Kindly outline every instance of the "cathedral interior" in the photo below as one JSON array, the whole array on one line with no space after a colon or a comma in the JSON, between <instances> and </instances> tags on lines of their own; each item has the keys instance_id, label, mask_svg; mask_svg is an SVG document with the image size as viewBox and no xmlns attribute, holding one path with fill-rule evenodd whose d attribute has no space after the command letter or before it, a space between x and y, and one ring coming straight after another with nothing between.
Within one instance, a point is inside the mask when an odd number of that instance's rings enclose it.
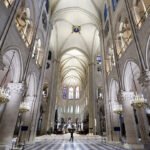
<instances>
[{"instance_id":1,"label":"cathedral interior","mask_svg":"<svg viewBox=\"0 0 150 150\"><path fill-rule=\"evenodd\" d=\"M150 0L0 0L0 150L101 150L150 150L150 46ZM70 133L73 133L72 143L70 140Z\"/></svg>"}]
</instances>

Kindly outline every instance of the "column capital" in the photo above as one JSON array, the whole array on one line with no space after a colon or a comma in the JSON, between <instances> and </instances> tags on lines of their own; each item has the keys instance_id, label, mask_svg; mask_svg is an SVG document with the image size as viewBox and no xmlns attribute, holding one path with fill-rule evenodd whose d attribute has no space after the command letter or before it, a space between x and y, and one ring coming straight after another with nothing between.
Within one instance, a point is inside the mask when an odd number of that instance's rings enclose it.
<instances>
[{"instance_id":1,"label":"column capital","mask_svg":"<svg viewBox=\"0 0 150 150\"><path fill-rule=\"evenodd\" d=\"M139 80L139 82L141 85L146 87L150 85L150 70L146 70L142 72L138 80Z\"/></svg>"},{"instance_id":2,"label":"column capital","mask_svg":"<svg viewBox=\"0 0 150 150\"><path fill-rule=\"evenodd\" d=\"M8 83L7 87L8 89L9 91L10 89L10 92L18 93L19 94L23 94L23 93L25 89L25 85L22 83Z\"/></svg>"}]
</instances>

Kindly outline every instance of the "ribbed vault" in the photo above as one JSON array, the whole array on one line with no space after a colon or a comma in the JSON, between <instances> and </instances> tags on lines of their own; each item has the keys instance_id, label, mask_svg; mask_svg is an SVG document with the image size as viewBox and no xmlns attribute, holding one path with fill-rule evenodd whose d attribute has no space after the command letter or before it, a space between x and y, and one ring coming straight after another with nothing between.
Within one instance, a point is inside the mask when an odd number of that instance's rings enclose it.
<instances>
[{"instance_id":1,"label":"ribbed vault","mask_svg":"<svg viewBox=\"0 0 150 150\"><path fill-rule=\"evenodd\" d=\"M51 49L56 52L56 56L60 61L60 81L59 85L72 86L78 86L85 87L87 83L88 64L94 61L96 55L98 50L100 50L100 45L99 32L101 24L100 21L100 9L103 2L99 2L96 0L51 0L51 16L53 25L53 29L51 39Z\"/></svg>"}]
</instances>

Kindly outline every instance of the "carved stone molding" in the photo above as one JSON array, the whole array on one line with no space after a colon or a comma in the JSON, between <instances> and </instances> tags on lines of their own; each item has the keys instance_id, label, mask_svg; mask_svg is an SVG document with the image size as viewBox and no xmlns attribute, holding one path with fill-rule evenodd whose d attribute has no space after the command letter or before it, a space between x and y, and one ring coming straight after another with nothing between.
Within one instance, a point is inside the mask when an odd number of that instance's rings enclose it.
<instances>
[{"instance_id":1,"label":"carved stone molding","mask_svg":"<svg viewBox=\"0 0 150 150\"><path fill-rule=\"evenodd\" d=\"M36 96L27 96L23 99L26 101L33 101L35 98L36 100Z\"/></svg>"},{"instance_id":2,"label":"carved stone molding","mask_svg":"<svg viewBox=\"0 0 150 150\"><path fill-rule=\"evenodd\" d=\"M30 104L34 102L36 99L36 97L34 96L27 96L24 98L24 102L30 103Z\"/></svg>"},{"instance_id":3,"label":"carved stone molding","mask_svg":"<svg viewBox=\"0 0 150 150\"><path fill-rule=\"evenodd\" d=\"M122 93L124 100L126 100L131 101L131 100L134 96L134 92L130 92L124 91Z\"/></svg>"},{"instance_id":4,"label":"carved stone molding","mask_svg":"<svg viewBox=\"0 0 150 150\"><path fill-rule=\"evenodd\" d=\"M150 71L149 70L145 70L145 71L141 73L141 75L138 80L139 80L139 82L141 85L146 87L150 85Z\"/></svg>"},{"instance_id":5,"label":"carved stone molding","mask_svg":"<svg viewBox=\"0 0 150 150\"><path fill-rule=\"evenodd\" d=\"M23 94L25 89L25 85L22 83L8 83L7 88L10 92L11 93L12 93L15 92L13 93Z\"/></svg>"}]
</instances>

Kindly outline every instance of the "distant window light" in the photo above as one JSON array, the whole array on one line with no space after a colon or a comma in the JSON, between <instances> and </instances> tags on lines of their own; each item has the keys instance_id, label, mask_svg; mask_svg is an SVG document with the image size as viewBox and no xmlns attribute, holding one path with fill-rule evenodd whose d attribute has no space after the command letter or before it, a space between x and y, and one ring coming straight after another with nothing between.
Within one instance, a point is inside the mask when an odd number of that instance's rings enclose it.
<instances>
[{"instance_id":1,"label":"distant window light","mask_svg":"<svg viewBox=\"0 0 150 150\"><path fill-rule=\"evenodd\" d=\"M68 114L70 112L69 105L68 107Z\"/></svg>"},{"instance_id":2,"label":"distant window light","mask_svg":"<svg viewBox=\"0 0 150 150\"><path fill-rule=\"evenodd\" d=\"M69 97L67 98L72 99L74 98L74 91L73 87L69 87Z\"/></svg>"},{"instance_id":3,"label":"distant window light","mask_svg":"<svg viewBox=\"0 0 150 150\"><path fill-rule=\"evenodd\" d=\"M80 113L80 109L78 105L76 108L76 113L79 114Z\"/></svg>"},{"instance_id":4,"label":"distant window light","mask_svg":"<svg viewBox=\"0 0 150 150\"><path fill-rule=\"evenodd\" d=\"M15 21L16 25L17 28L22 38L25 43L25 44L28 48L31 44L33 38L33 34L34 30L33 23L31 17L31 15L30 8L26 8L22 3L23 6L18 9L17 12Z\"/></svg>"},{"instance_id":5,"label":"distant window light","mask_svg":"<svg viewBox=\"0 0 150 150\"><path fill-rule=\"evenodd\" d=\"M3 0L5 5L7 8L11 6L14 1L15 0Z\"/></svg>"},{"instance_id":6,"label":"distant window light","mask_svg":"<svg viewBox=\"0 0 150 150\"><path fill-rule=\"evenodd\" d=\"M70 114L71 113L73 113L73 106L71 106Z\"/></svg>"},{"instance_id":7,"label":"distant window light","mask_svg":"<svg viewBox=\"0 0 150 150\"><path fill-rule=\"evenodd\" d=\"M66 111L66 107L64 105L64 114Z\"/></svg>"},{"instance_id":8,"label":"distant window light","mask_svg":"<svg viewBox=\"0 0 150 150\"><path fill-rule=\"evenodd\" d=\"M108 15L108 11L107 6L105 3L104 10L104 21L106 21Z\"/></svg>"},{"instance_id":9,"label":"distant window light","mask_svg":"<svg viewBox=\"0 0 150 150\"><path fill-rule=\"evenodd\" d=\"M97 64L101 64L102 62L102 57L98 55L96 58Z\"/></svg>"},{"instance_id":10,"label":"distant window light","mask_svg":"<svg viewBox=\"0 0 150 150\"><path fill-rule=\"evenodd\" d=\"M112 0L112 4L113 10L114 12L116 8L119 1L120 0Z\"/></svg>"},{"instance_id":11,"label":"distant window light","mask_svg":"<svg viewBox=\"0 0 150 150\"><path fill-rule=\"evenodd\" d=\"M46 0L45 7L46 7L46 11L49 12L49 0Z\"/></svg>"},{"instance_id":12,"label":"distant window light","mask_svg":"<svg viewBox=\"0 0 150 150\"><path fill-rule=\"evenodd\" d=\"M67 99L67 87L63 87L62 93L63 95L63 99Z\"/></svg>"},{"instance_id":13,"label":"distant window light","mask_svg":"<svg viewBox=\"0 0 150 150\"><path fill-rule=\"evenodd\" d=\"M42 66L44 55L43 54L43 50L41 44L41 40L39 39L38 38L35 42L33 49L32 56L33 60L34 58L36 63L40 68Z\"/></svg>"},{"instance_id":14,"label":"distant window light","mask_svg":"<svg viewBox=\"0 0 150 150\"><path fill-rule=\"evenodd\" d=\"M76 88L76 99L79 99L80 96L79 87L78 85Z\"/></svg>"}]
</instances>

